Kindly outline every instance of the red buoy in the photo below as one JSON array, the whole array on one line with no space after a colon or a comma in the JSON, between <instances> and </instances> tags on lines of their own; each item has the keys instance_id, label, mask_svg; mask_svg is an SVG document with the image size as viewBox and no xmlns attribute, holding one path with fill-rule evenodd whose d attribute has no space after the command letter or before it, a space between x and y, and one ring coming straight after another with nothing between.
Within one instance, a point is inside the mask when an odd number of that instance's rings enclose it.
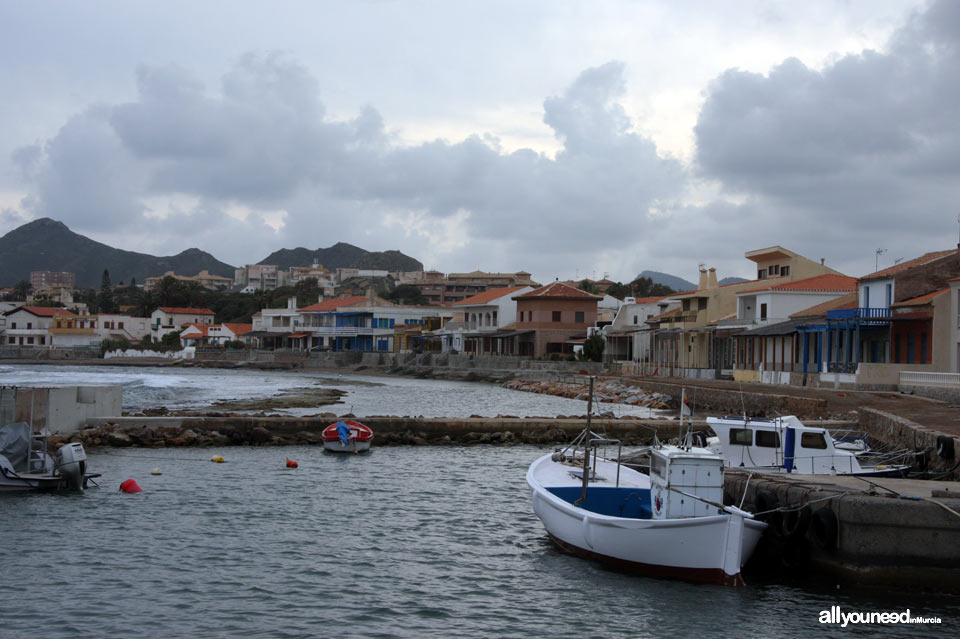
<instances>
[{"instance_id":1,"label":"red buoy","mask_svg":"<svg viewBox=\"0 0 960 639\"><path fill-rule=\"evenodd\" d=\"M120 487L120 491L127 493L137 493L142 492L141 488L135 480L131 478L132 479L128 479L121 483Z\"/></svg>"},{"instance_id":2,"label":"red buoy","mask_svg":"<svg viewBox=\"0 0 960 639\"><path fill-rule=\"evenodd\" d=\"M286 460L286 467L289 468L298 468L298 462L295 461L288 458Z\"/></svg>"}]
</instances>

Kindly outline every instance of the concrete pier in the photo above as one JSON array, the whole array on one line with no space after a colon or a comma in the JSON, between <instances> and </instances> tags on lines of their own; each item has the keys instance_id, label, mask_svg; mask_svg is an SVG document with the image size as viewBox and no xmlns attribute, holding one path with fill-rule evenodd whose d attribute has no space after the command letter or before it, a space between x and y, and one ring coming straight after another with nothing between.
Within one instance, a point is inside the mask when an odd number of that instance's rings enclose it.
<instances>
[{"instance_id":1,"label":"concrete pier","mask_svg":"<svg viewBox=\"0 0 960 639\"><path fill-rule=\"evenodd\" d=\"M764 475L729 470L725 475L725 500L735 505L743 503L746 510L757 513L783 507L789 510L760 515L769 525L755 557L755 563L770 570L813 571L834 575L838 580L893 586L943 587L957 589L960 584L960 483L946 481L788 474Z\"/></svg>"}]
</instances>

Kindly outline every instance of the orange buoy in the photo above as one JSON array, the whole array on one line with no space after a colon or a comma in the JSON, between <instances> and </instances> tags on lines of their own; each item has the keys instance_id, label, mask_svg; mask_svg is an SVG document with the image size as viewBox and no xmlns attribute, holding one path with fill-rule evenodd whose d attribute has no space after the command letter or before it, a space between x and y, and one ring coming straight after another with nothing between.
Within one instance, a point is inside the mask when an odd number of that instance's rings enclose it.
<instances>
[{"instance_id":1,"label":"orange buoy","mask_svg":"<svg viewBox=\"0 0 960 639\"><path fill-rule=\"evenodd\" d=\"M135 480L131 478L132 479L128 479L121 483L120 487L120 491L127 493L137 493L142 492L141 488Z\"/></svg>"},{"instance_id":2,"label":"orange buoy","mask_svg":"<svg viewBox=\"0 0 960 639\"><path fill-rule=\"evenodd\" d=\"M286 458L286 467L289 468L298 468L298 462L295 461L288 458Z\"/></svg>"}]
</instances>

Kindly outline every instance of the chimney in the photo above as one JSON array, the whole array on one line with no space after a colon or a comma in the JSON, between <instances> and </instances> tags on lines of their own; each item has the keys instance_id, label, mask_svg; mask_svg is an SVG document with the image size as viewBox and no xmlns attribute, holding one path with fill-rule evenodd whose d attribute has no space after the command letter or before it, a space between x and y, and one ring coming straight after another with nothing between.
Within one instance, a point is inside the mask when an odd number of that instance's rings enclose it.
<instances>
[{"instance_id":1,"label":"chimney","mask_svg":"<svg viewBox=\"0 0 960 639\"><path fill-rule=\"evenodd\" d=\"M322 303L324 301L325 297L323 293L320 293L318 297L318 303Z\"/></svg>"},{"instance_id":2,"label":"chimney","mask_svg":"<svg viewBox=\"0 0 960 639\"><path fill-rule=\"evenodd\" d=\"M821 257L820 260L821 265L823 266L825 263L825 258Z\"/></svg>"},{"instance_id":3,"label":"chimney","mask_svg":"<svg viewBox=\"0 0 960 639\"><path fill-rule=\"evenodd\" d=\"M711 289L715 289L719 287L718 281L715 268L710 268L708 272L708 281L707 288Z\"/></svg>"},{"instance_id":4,"label":"chimney","mask_svg":"<svg viewBox=\"0 0 960 639\"><path fill-rule=\"evenodd\" d=\"M375 291L373 287L366 288L366 297L368 302L372 305L374 304L376 296Z\"/></svg>"},{"instance_id":5,"label":"chimney","mask_svg":"<svg viewBox=\"0 0 960 639\"><path fill-rule=\"evenodd\" d=\"M295 310L297 307L297 298L294 296L290 297L288 297L287 304L287 309L290 310Z\"/></svg>"},{"instance_id":6,"label":"chimney","mask_svg":"<svg viewBox=\"0 0 960 639\"><path fill-rule=\"evenodd\" d=\"M702 267L700 267L699 274L699 278L698 289L701 290L708 288L708 282L707 271Z\"/></svg>"}]
</instances>

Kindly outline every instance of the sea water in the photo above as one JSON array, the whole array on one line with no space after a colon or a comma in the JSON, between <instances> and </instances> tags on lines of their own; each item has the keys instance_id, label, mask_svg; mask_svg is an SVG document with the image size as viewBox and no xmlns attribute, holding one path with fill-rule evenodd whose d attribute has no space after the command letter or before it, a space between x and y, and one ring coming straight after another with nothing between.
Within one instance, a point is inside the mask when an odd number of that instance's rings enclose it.
<instances>
[{"instance_id":1,"label":"sea water","mask_svg":"<svg viewBox=\"0 0 960 639\"><path fill-rule=\"evenodd\" d=\"M208 410L214 402L220 400L265 398L298 388L336 388L347 392L339 404L270 411L294 415L315 414L319 412L352 413L360 417L379 415L443 417L495 416L499 415L555 417L559 415L586 415L587 407L584 401L507 389L495 384L352 374L324 371L266 371L168 367L0 365L0 385L90 384L121 385L123 390L123 409L128 412L163 407L173 410ZM643 407L604 403L596 406L595 411L611 411L615 416L632 415L647 417L659 413Z\"/></svg>"},{"instance_id":2,"label":"sea water","mask_svg":"<svg viewBox=\"0 0 960 639\"><path fill-rule=\"evenodd\" d=\"M456 637L484 638L575 637L739 637L957 636L960 598L916 589L872 589L837 585L828 579L797 582L787 572L774 578L746 575L746 588L700 585L624 574L561 552L551 543L532 510L524 478L528 465L548 448L521 446L382 447L360 455L332 455L317 447L191 449L97 449L88 451L90 468L103 474L100 487L78 495L28 494L0 496L0 575L4 576L0 604L0 638L115 638ZM940 626L869 625L843 628L819 623L820 614L836 604L846 611L903 611L943 618ZM126 478L136 478L144 492L124 495L117 487ZM299 461L299 469L286 469L286 457ZM223 465L208 461L213 453L225 456Z\"/></svg>"}]
</instances>

